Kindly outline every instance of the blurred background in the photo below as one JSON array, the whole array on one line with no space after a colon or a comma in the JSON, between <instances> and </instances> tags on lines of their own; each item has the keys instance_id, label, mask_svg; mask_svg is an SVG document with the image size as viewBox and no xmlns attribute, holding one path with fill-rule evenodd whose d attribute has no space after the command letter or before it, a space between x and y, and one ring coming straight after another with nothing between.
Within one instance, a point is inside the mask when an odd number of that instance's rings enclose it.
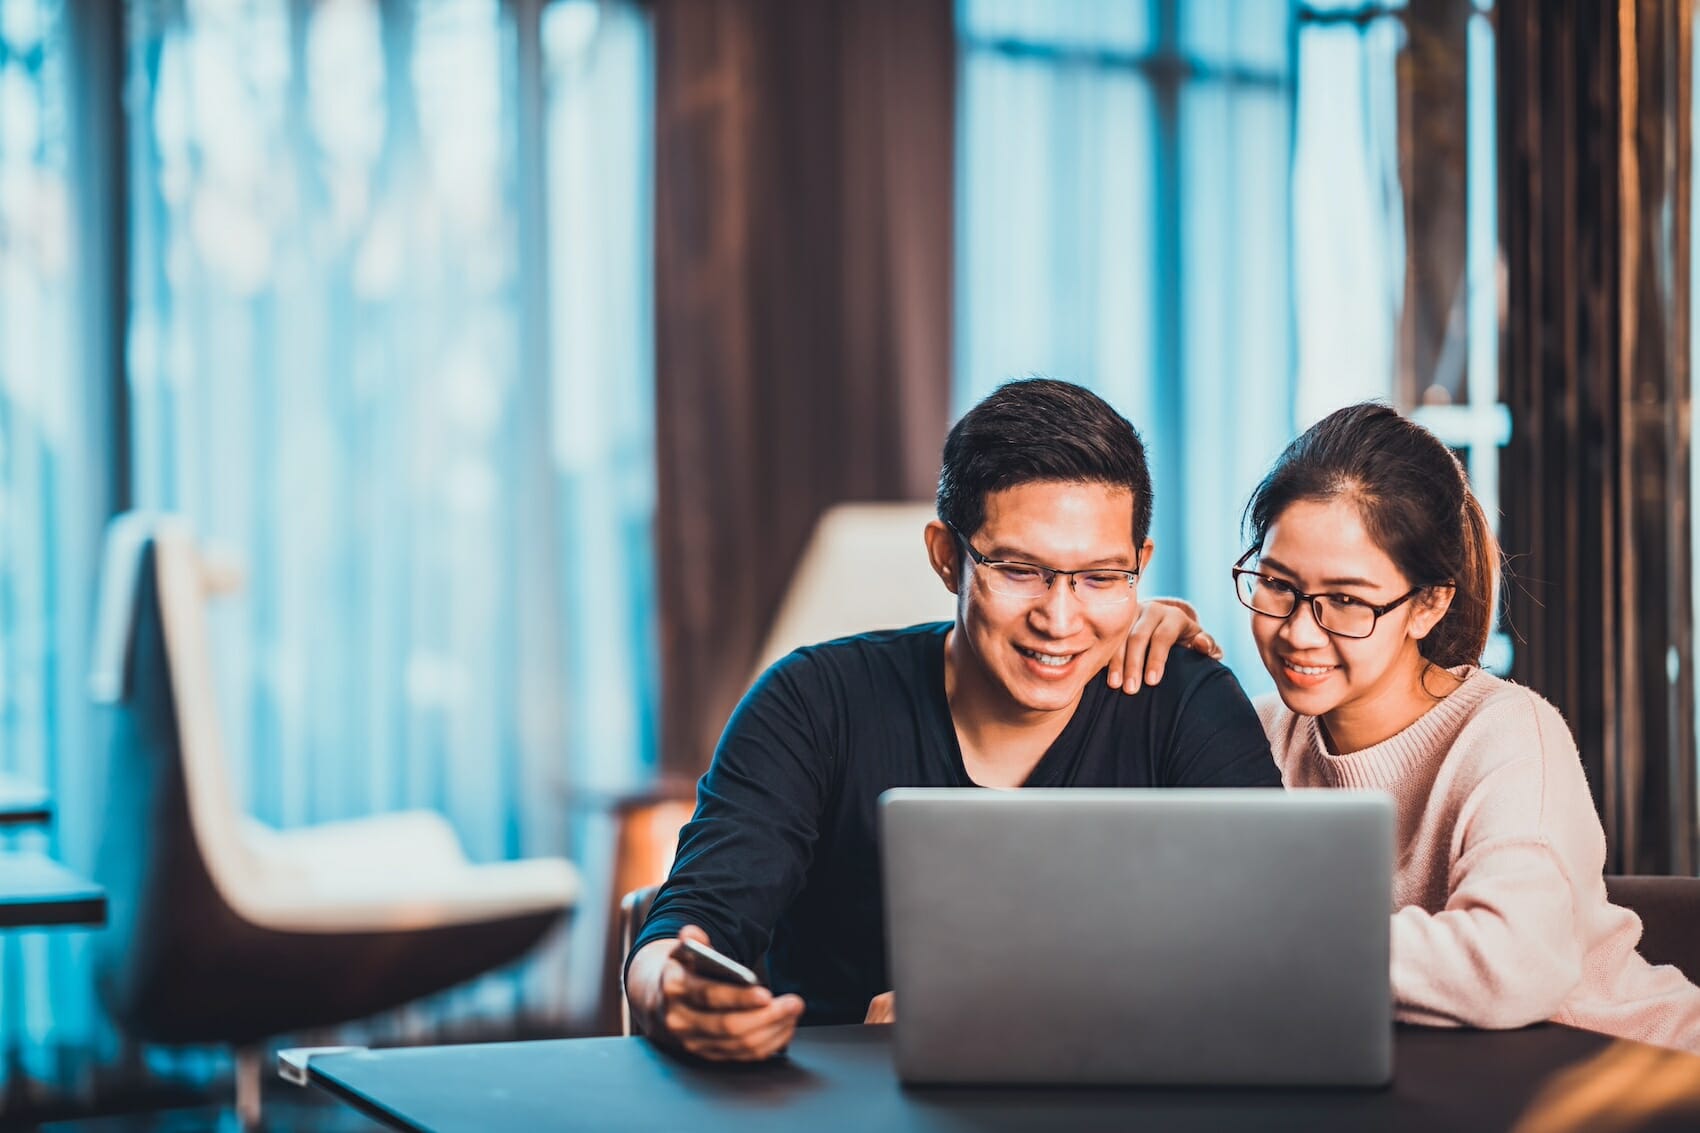
<instances>
[{"instance_id":1,"label":"blurred background","mask_svg":"<svg viewBox=\"0 0 1700 1133\"><path fill-rule=\"evenodd\" d=\"M1040 373L1097 389L1141 428L1154 461L1156 561L1141 591L1193 600L1251 693L1268 687L1228 581L1245 497L1281 446L1326 411L1366 397L1390 400L1455 446L1505 543L1513 575L1487 662L1557 701L1576 730L1620 873L1695 871L1690 346L1692 11L1687 1L1290 0L0 0L0 767L51 792L53 824L5 838L91 872L110 805L112 745L86 691L102 535L108 518L132 508L177 512L245 564L245 590L213 615L218 704L241 808L280 829L418 806L446 814L473 860L564 855L585 879L575 918L523 964L352 1028L359 1042L591 1032L606 1013L603 954L619 824L634 798L677 795L705 766L818 517L842 501L929 500L948 423L1004 379ZM68 1112L229 1074L225 1052L130 1042L104 1015L90 979L93 931L0 935L0 1067Z\"/></svg>"}]
</instances>

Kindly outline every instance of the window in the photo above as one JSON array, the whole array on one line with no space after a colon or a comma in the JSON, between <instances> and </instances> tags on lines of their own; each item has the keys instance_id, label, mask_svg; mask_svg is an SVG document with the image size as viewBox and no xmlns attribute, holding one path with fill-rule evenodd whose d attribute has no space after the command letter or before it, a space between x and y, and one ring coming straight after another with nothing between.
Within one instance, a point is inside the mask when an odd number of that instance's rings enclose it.
<instances>
[{"instance_id":1,"label":"window","mask_svg":"<svg viewBox=\"0 0 1700 1133\"><path fill-rule=\"evenodd\" d=\"M59 521L69 463L81 455L72 325L75 310L68 117L66 14L62 4L31 0L0 0L0 626L0 768L44 782L52 763L53 678L60 627L55 616L64 599L56 592L66 531Z\"/></svg>"},{"instance_id":2,"label":"window","mask_svg":"<svg viewBox=\"0 0 1700 1133\"><path fill-rule=\"evenodd\" d=\"M561 511L554 530L572 535L560 545L570 636L567 751L611 753L586 763L582 779L622 787L656 761L658 702L654 584L651 539L655 499L650 125L653 116L649 27L636 7L577 1L544 9L543 37L546 68L549 229L552 461L560 485Z\"/></svg>"},{"instance_id":3,"label":"window","mask_svg":"<svg viewBox=\"0 0 1700 1133\"><path fill-rule=\"evenodd\" d=\"M1332 0L1298 7L1297 121L1293 171L1294 287L1298 342L1295 423L1301 429L1342 404L1369 398L1388 399L1457 450L1491 523L1499 520L1499 453L1510 437L1510 414L1499 401L1500 252L1498 248L1494 36L1489 2L1407 6ZM1445 198L1418 202L1414 165L1446 168ZM1412 106L1429 105L1436 118L1457 107L1459 129L1427 129L1413 135ZM1496 632L1484 657L1487 667L1503 674L1511 664L1511 638ZM1422 47L1413 44L1412 20L1421 22Z\"/></svg>"},{"instance_id":4,"label":"window","mask_svg":"<svg viewBox=\"0 0 1700 1133\"><path fill-rule=\"evenodd\" d=\"M1270 687L1226 582L1245 499L1290 437L1336 407L1370 397L1391 400L1457 448L1491 517L1498 515L1498 462L1510 420L1498 397L1498 319L1493 30L1487 4L1431 5L1415 15L1396 3L1029 4L1016 0L961 0L956 409L961 411L1006 378L1036 372L1083 382L1105 396L1142 428L1153 462L1157 556L1143 591L1192 598L1249 690ZM1409 108L1429 91L1412 92L1410 20L1442 18L1448 37L1423 42L1462 68L1433 70L1460 108L1459 130L1445 135L1466 175L1437 201L1411 182ZM1501 671L1510 663L1510 641L1496 634L1487 662Z\"/></svg>"},{"instance_id":5,"label":"window","mask_svg":"<svg viewBox=\"0 0 1700 1133\"><path fill-rule=\"evenodd\" d=\"M648 25L635 5L571 0L538 8L489 0L339 1L311 5L262 0L233 6L138 5L130 14L132 287L128 355L137 505L186 512L203 536L227 542L248 568L245 592L213 621L227 743L252 814L282 826L417 805L446 813L474 859L574 852L566 792L583 781L627 780L653 756L654 637L647 532L653 505L648 314ZM512 982L498 976L467 995L503 1018L514 1010ZM519 1005L559 1010L561 996L546 990Z\"/></svg>"},{"instance_id":6,"label":"window","mask_svg":"<svg viewBox=\"0 0 1700 1133\"><path fill-rule=\"evenodd\" d=\"M956 409L962 411L1004 380L1033 373L1076 381L1100 392L1141 429L1153 469L1155 560L1142 592L1186 595L1223 642L1231 665L1250 684L1266 683L1227 572L1239 553L1238 515L1257 478L1293 432L1294 404L1288 185L1292 127L1291 10L1286 4L1028 4L1020 0L963 0L958 9L962 57L958 134Z\"/></svg>"},{"instance_id":7,"label":"window","mask_svg":"<svg viewBox=\"0 0 1700 1133\"><path fill-rule=\"evenodd\" d=\"M56 802L55 820L48 830L0 834L9 846L46 850L86 873L92 866L105 787L85 688L95 565L107 491L104 392L89 377L99 362L78 321L89 294L86 260L100 254L88 237L100 229L82 216L86 152L73 130L87 88L73 77L75 8L61 0L0 0L0 770L49 787ZM0 1041L4 1041L6 1071L45 1079L59 1069L65 1048L95 1039L97 1014L83 956L86 934L0 933Z\"/></svg>"}]
</instances>

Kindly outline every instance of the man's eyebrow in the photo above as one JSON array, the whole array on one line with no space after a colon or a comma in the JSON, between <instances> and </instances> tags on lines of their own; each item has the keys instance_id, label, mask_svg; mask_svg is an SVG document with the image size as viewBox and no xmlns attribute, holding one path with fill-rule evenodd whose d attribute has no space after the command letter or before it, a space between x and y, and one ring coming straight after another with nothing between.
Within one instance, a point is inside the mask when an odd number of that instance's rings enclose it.
<instances>
[{"instance_id":1,"label":"man's eyebrow","mask_svg":"<svg viewBox=\"0 0 1700 1133\"><path fill-rule=\"evenodd\" d=\"M1328 587L1350 586L1374 589L1381 585L1373 581L1355 577L1336 577L1323 580L1322 585ZM1291 578L1297 578L1296 573L1277 560L1262 555L1258 560L1260 568L1270 568Z\"/></svg>"},{"instance_id":2,"label":"man's eyebrow","mask_svg":"<svg viewBox=\"0 0 1700 1133\"><path fill-rule=\"evenodd\" d=\"M989 560L1021 563L1026 565L1041 566L1047 569L1058 569L1020 549L1002 544L995 544L983 552ZM1133 558L1125 553L1100 558L1075 569L1080 570L1106 569L1131 570Z\"/></svg>"}]
</instances>

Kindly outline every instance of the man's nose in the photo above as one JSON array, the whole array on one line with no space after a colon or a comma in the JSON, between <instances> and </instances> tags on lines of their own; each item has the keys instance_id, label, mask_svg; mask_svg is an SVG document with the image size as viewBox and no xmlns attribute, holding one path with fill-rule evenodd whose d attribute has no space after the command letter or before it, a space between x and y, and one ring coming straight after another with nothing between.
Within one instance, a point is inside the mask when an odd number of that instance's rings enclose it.
<instances>
[{"instance_id":1,"label":"man's nose","mask_svg":"<svg viewBox=\"0 0 1700 1133\"><path fill-rule=\"evenodd\" d=\"M1050 587L1038 604L1035 611L1040 617L1041 627L1052 637L1065 637L1077 630L1083 621L1082 602L1072 586L1073 577L1061 574L1053 576Z\"/></svg>"}]
</instances>

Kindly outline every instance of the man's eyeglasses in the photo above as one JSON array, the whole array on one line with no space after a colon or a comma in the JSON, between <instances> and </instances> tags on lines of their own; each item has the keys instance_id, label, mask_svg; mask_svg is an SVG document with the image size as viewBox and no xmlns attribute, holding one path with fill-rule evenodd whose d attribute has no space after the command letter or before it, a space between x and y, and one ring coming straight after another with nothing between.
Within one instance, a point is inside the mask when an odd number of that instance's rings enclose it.
<instances>
[{"instance_id":1,"label":"man's eyeglasses","mask_svg":"<svg viewBox=\"0 0 1700 1133\"><path fill-rule=\"evenodd\" d=\"M1309 602L1314 619L1319 627L1330 634L1346 638L1361 639L1372 635L1381 617L1414 597L1427 587L1419 586L1386 604L1375 605L1346 594L1310 594L1298 590L1287 582L1242 567L1256 550L1242 556L1233 569L1237 596L1243 605L1257 613L1283 619L1291 617L1301 600Z\"/></svg>"},{"instance_id":2,"label":"man's eyeglasses","mask_svg":"<svg viewBox=\"0 0 1700 1133\"><path fill-rule=\"evenodd\" d=\"M1069 571L1016 561L993 560L982 554L953 526L947 524L979 567L984 568L984 580L989 591L1009 597L1030 600L1041 598L1049 591L1058 575L1067 577L1072 590L1083 603L1096 606L1106 606L1124 603L1132 597L1138 574L1137 570L1092 568Z\"/></svg>"}]
</instances>

